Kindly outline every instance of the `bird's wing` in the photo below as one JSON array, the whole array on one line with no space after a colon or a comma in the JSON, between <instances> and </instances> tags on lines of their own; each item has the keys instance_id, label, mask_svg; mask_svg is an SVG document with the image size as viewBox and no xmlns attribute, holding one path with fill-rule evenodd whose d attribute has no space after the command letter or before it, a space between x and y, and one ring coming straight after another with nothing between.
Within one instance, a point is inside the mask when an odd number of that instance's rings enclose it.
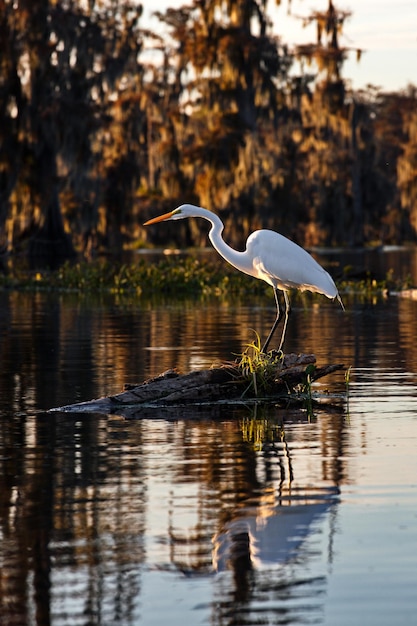
<instances>
[{"instance_id":1,"label":"bird's wing","mask_svg":"<svg viewBox=\"0 0 417 626\"><path fill-rule=\"evenodd\" d=\"M321 293L331 298L336 297L337 289L331 277L315 260L308 252L290 240L276 232L268 230L262 230L253 232L247 242L247 251L252 256L254 269L258 278L264 280L273 286L284 290L293 288Z\"/></svg>"}]
</instances>

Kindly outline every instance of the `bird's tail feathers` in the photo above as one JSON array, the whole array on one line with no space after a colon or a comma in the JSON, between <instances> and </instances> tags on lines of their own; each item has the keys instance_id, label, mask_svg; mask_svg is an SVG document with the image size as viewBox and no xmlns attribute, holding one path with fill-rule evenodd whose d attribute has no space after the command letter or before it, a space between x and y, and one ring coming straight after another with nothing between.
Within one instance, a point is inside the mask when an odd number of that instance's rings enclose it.
<instances>
[{"instance_id":1,"label":"bird's tail feathers","mask_svg":"<svg viewBox=\"0 0 417 626\"><path fill-rule=\"evenodd\" d=\"M338 293L336 297L340 304L343 311L345 311L345 307L339 294Z\"/></svg>"}]
</instances>

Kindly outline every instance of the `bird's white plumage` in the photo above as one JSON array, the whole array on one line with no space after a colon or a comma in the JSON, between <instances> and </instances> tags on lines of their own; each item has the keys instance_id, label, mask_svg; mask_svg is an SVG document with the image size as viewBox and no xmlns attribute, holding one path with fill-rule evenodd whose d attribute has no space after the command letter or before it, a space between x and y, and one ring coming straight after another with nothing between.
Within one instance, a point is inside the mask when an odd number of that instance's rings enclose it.
<instances>
[{"instance_id":1,"label":"bird's white plumage","mask_svg":"<svg viewBox=\"0 0 417 626\"><path fill-rule=\"evenodd\" d=\"M253 260L254 275L258 278L264 280L275 288L286 290L294 288L302 291L307 290L325 295L330 298L335 298L338 293L333 280L330 276L315 260L310 254L298 245L280 234L270 230L259 230L252 233L247 240L246 251Z\"/></svg>"},{"instance_id":2,"label":"bird's white plumage","mask_svg":"<svg viewBox=\"0 0 417 626\"><path fill-rule=\"evenodd\" d=\"M303 291L307 290L325 295L329 298L337 298L343 309L343 305L334 282L330 276L313 258L310 254L298 245L280 234L270 230L259 230L254 232L248 237L245 251L241 252L233 249L222 239L223 223L217 215L206 209L185 203L173 211L148 221L146 225L168 220L175 220L191 217L200 217L207 220L212 224L209 233L209 239L216 250L226 261L239 270L264 281L271 285L274 289L277 308L277 317L264 345L261 351L265 352L276 328L282 317L278 300L277 290L283 290L285 302L285 317L279 350L283 345L290 308L287 291L293 288Z\"/></svg>"}]
</instances>

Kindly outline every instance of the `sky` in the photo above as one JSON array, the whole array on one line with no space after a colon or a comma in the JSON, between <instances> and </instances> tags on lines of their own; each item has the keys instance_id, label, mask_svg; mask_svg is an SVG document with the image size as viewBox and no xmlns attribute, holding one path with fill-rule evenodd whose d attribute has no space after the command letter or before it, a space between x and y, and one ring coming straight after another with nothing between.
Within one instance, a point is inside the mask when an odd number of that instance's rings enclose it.
<instances>
[{"instance_id":1,"label":"sky","mask_svg":"<svg viewBox=\"0 0 417 626\"><path fill-rule=\"evenodd\" d=\"M339 42L343 45L354 48L360 48L364 51L358 64L354 51L343 66L343 77L350 80L353 89L360 89L370 84L386 91L397 91L403 89L410 83L417 85L417 0L333 0L336 8L353 12L351 16L344 24L344 35ZM315 41L316 31L314 25L303 29L301 21L292 16L306 16L312 11L322 11L328 7L328 0L291 0L290 6L292 15L288 15L288 0L281 0L281 6L277 7L274 0L268 0L268 14L274 23L273 34L281 36L283 42L289 44L311 43ZM149 20L154 30L161 26L159 22L150 18L153 11L190 4L189 0L153 0L150 9L145 2L145 20Z\"/></svg>"}]
</instances>

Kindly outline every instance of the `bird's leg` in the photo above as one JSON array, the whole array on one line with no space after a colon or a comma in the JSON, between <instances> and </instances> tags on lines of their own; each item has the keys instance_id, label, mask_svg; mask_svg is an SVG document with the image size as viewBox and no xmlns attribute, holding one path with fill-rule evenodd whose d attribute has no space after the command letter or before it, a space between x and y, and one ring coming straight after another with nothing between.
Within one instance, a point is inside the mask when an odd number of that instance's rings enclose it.
<instances>
[{"instance_id":1,"label":"bird's leg","mask_svg":"<svg viewBox=\"0 0 417 626\"><path fill-rule=\"evenodd\" d=\"M291 309L290 304L289 297L286 291L283 292L284 296L286 309L285 310L285 316L281 338L281 339L278 351L281 351L283 346L285 337L288 320Z\"/></svg>"},{"instance_id":2,"label":"bird's leg","mask_svg":"<svg viewBox=\"0 0 417 626\"><path fill-rule=\"evenodd\" d=\"M277 311L277 315L273 325L265 342L262 348L261 352L266 353L268 346L273 335L278 325L282 318L283 313L280 308L278 296L278 289L274 288L274 294L276 303ZM281 337L281 346L283 342L283 340ZM285 293L284 291L284 295L286 295ZM287 298L286 301L287 303ZM287 316L288 318L288 313Z\"/></svg>"}]
</instances>

